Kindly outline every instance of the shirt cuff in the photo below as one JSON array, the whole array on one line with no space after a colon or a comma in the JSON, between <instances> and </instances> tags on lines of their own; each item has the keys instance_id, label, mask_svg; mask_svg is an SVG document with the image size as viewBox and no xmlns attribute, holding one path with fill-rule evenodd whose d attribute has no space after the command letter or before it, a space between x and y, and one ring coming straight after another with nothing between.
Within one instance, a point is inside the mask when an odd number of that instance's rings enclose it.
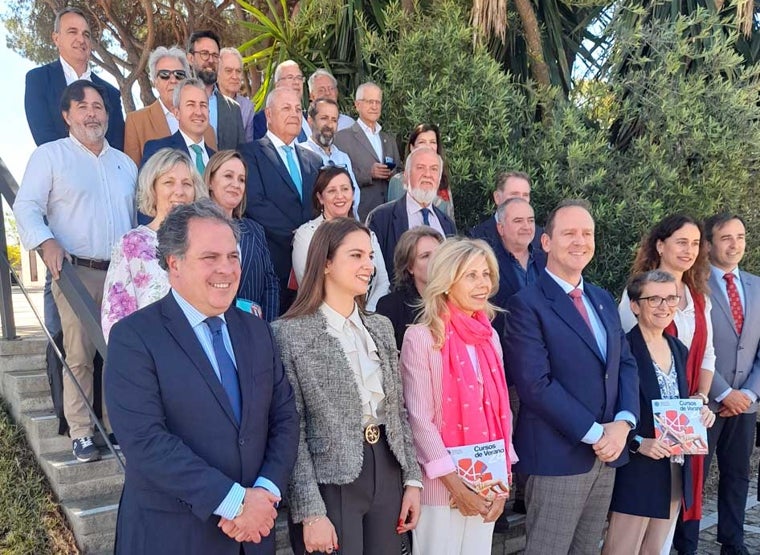
<instances>
[{"instance_id":1,"label":"shirt cuff","mask_svg":"<svg viewBox=\"0 0 760 555\"><path fill-rule=\"evenodd\" d=\"M273 482L266 478L260 475L254 483L253 487L259 487L265 489L277 497L281 499L281 493L279 489Z\"/></svg>"},{"instance_id":2,"label":"shirt cuff","mask_svg":"<svg viewBox=\"0 0 760 555\"><path fill-rule=\"evenodd\" d=\"M602 425L596 422L595 421L581 441L586 444L592 445L598 442L601 438L603 434L604 429Z\"/></svg>"},{"instance_id":3,"label":"shirt cuff","mask_svg":"<svg viewBox=\"0 0 760 555\"><path fill-rule=\"evenodd\" d=\"M731 392L733 388L729 387L722 393L719 396L715 397L715 401L718 403L722 402ZM745 392L748 390L741 390Z\"/></svg>"},{"instance_id":4,"label":"shirt cuff","mask_svg":"<svg viewBox=\"0 0 760 555\"><path fill-rule=\"evenodd\" d=\"M423 489L423 483L418 480L411 479L404 482L404 486L407 487L417 487L415 488Z\"/></svg>"},{"instance_id":5,"label":"shirt cuff","mask_svg":"<svg viewBox=\"0 0 760 555\"><path fill-rule=\"evenodd\" d=\"M634 415L630 411L624 410L617 413L614 418L614 421L625 421L631 424L633 429L637 426L637 421Z\"/></svg>"},{"instance_id":6,"label":"shirt cuff","mask_svg":"<svg viewBox=\"0 0 760 555\"><path fill-rule=\"evenodd\" d=\"M445 457L437 460L433 460L422 465L425 473L431 480L457 471L452 459L449 455Z\"/></svg>"},{"instance_id":7,"label":"shirt cuff","mask_svg":"<svg viewBox=\"0 0 760 555\"><path fill-rule=\"evenodd\" d=\"M229 520L231 520L235 518L245 495L245 488L235 482L226 496L219 506L214 510L214 514Z\"/></svg>"},{"instance_id":8,"label":"shirt cuff","mask_svg":"<svg viewBox=\"0 0 760 555\"><path fill-rule=\"evenodd\" d=\"M742 388L740 391L749 397L750 399L753 403L757 401L757 395L752 391L748 389Z\"/></svg>"}]
</instances>

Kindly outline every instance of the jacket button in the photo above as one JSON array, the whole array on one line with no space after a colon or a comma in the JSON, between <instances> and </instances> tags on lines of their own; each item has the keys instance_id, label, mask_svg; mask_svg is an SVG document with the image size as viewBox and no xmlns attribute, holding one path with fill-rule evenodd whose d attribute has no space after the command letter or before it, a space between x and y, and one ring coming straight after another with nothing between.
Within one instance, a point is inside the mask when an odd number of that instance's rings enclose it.
<instances>
[{"instance_id":1,"label":"jacket button","mask_svg":"<svg viewBox=\"0 0 760 555\"><path fill-rule=\"evenodd\" d=\"M606 381L609 377L608 373L605 373L605 379Z\"/></svg>"},{"instance_id":2,"label":"jacket button","mask_svg":"<svg viewBox=\"0 0 760 555\"><path fill-rule=\"evenodd\" d=\"M239 445L242 445L240 446L244 445L245 441L244 439L240 439L239 441Z\"/></svg>"}]
</instances>

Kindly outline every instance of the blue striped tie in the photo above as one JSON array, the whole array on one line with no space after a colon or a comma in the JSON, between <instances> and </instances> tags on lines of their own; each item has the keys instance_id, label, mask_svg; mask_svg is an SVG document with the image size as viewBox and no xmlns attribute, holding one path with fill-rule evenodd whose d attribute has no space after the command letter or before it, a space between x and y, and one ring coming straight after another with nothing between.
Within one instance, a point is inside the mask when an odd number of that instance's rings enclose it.
<instances>
[{"instance_id":1,"label":"blue striped tie","mask_svg":"<svg viewBox=\"0 0 760 555\"><path fill-rule=\"evenodd\" d=\"M214 352L221 378L222 385L230 401L238 426L241 421L242 405L241 394L238 379L237 371L233 361L226 349L223 341L222 328L224 321L219 317L212 317L205 320L212 334L212 341Z\"/></svg>"}]
</instances>

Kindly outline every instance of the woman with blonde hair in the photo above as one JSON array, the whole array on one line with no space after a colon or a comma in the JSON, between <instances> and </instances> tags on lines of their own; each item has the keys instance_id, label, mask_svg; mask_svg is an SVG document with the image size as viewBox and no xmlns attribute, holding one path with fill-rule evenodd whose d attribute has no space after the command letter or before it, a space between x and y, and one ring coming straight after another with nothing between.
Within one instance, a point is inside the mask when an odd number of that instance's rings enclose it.
<instances>
[{"instance_id":1,"label":"woman with blonde hair","mask_svg":"<svg viewBox=\"0 0 760 555\"><path fill-rule=\"evenodd\" d=\"M179 204L187 204L208 196L206 188L188 155L180 150L167 148L157 151L138 172L137 210L153 219L147 224L138 226L122 236L113 248L109 268L106 276L101 313L101 324L107 341L113 324L139 309L158 300L169 292L169 284L166 272L159 266L157 254L157 230L172 208Z\"/></svg>"},{"instance_id":2,"label":"woman with blonde hair","mask_svg":"<svg viewBox=\"0 0 760 555\"><path fill-rule=\"evenodd\" d=\"M374 267L370 231L352 218L334 218L319 225L309 246L303 278L294 304L273 326L286 374L292 385L301 422L298 455L289 486L291 544L295 553L331 553L338 548L345 554L398 555L401 549L401 536L415 527L419 514L421 479L405 409L392 326L385 316L364 313L363 306Z\"/></svg>"},{"instance_id":3,"label":"woman with blonde hair","mask_svg":"<svg viewBox=\"0 0 760 555\"><path fill-rule=\"evenodd\" d=\"M502 514L508 491L512 464L518 461L512 443L511 414L499 339L490 322L497 309L487 301L498 288L498 265L491 249L483 240L449 239L437 248L428 266L427 284L422 294L423 308L417 324L407 329L401 352L401 366L406 404L419 461L423 469L422 509L418 526L413 533L413 547L415 555L490 553L495 520ZM482 490L460 477L465 461L456 455L467 450L478 452L478 445L501 445L501 457L488 463L492 477L503 476L498 482L499 490ZM476 480L490 480L487 476L477 475Z\"/></svg>"}]
</instances>

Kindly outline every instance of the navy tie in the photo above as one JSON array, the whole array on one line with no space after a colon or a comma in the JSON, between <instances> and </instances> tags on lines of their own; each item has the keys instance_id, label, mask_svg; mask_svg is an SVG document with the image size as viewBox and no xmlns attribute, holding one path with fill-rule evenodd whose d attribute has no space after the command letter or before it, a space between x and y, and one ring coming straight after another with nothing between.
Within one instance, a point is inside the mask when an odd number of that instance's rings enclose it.
<instances>
[{"instance_id":1,"label":"navy tie","mask_svg":"<svg viewBox=\"0 0 760 555\"><path fill-rule=\"evenodd\" d=\"M423 224L427 226L431 225L430 224L429 216L430 214L430 210L426 207L421 209L421 213L422 211Z\"/></svg>"},{"instance_id":2,"label":"navy tie","mask_svg":"<svg viewBox=\"0 0 760 555\"><path fill-rule=\"evenodd\" d=\"M233 361L226 349L223 341L222 328L224 321L219 317L213 317L205 319L205 321L211 332L214 352L221 378L222 385L230 401L238 426L241 421L242 403L237 371Z\"/></svg>"}]
</instances>

